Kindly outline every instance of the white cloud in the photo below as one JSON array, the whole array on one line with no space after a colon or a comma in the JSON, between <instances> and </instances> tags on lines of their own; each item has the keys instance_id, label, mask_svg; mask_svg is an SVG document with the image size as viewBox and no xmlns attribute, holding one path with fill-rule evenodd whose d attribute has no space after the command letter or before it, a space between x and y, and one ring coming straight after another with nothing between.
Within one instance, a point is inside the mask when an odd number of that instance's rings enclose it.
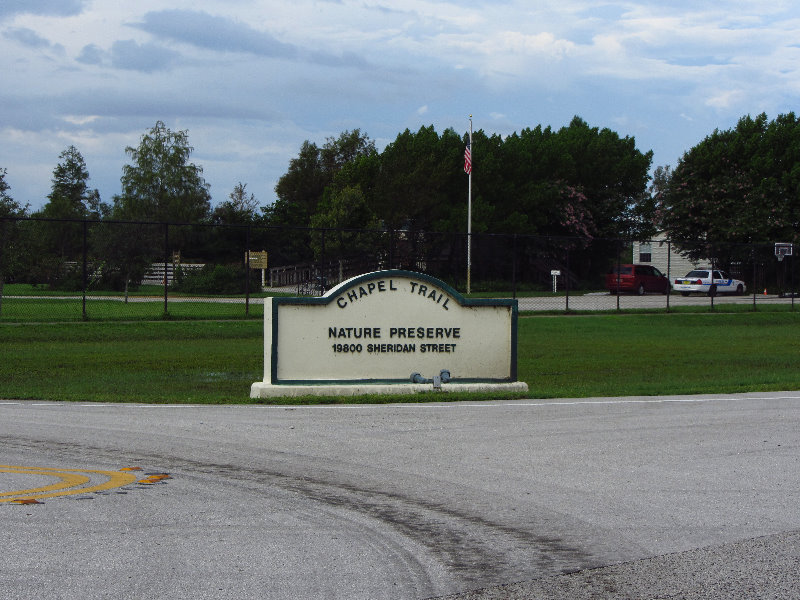
<instances>
[{"instance_id":1,"label":"white cloud","mask_svg":"<svg viewBox=\"0 0 800 600\"><path fill-rule=\"evenodd\" d=\"M0 52L4 57L4 83L0 92L0 132L8 142L0 147L0 162L21 201L42 202L60 151L73 142L83 154L105 201L118 192L125 145L133 145L160 118L173 128L188 129L196 162L203 165L215 199L221 202L239 180L263 202L272 201L274 184L306 138L319 143L345 129L360 128L384 145L404 129L430 124L466 131L466 115L474 113L476 127L503 134L540 124L561 127L578 113L592 125L616 127L621 135L634 135L643 150L654 149L656 165L670 163L715 128L731 127L741 115L765 110L772 115L794 109L800 95L800 8L788 0L723 0L713 3L682 0L666 4L652 0L541 0L465 0L456 3L430 0L250 1L175 0L167 6L155 0L86 2L62 0L11 0L0 5Z\"/></svg>"},{"instance_id":2,"label":"white cloud","mask_svg":"<svg viewBox=\"0 0 800 600\"><path fill-rule=\"evenodd\" d=\"M743 94L741 90L722 90L716 92L711 96L706 99L705 104L708 106L719 109L726 109L737 103L737 101L743 97Z\"/></svg>"},{"instance_id":3,"label":"white cloud","mask_svg":"<svg viewBox=\"0 0 800 600\"><path fill-rule=\"evenodd\" d=\"M159 71L169 68L179 56L177 52L156 44L148 43L140 44L133 40L121 40L114 43L111 49L111 62L113 67L121 69L148 72Z\"/></svg>"},{"instance_id":4,"label":"white cloud","mask_svg":"<svg viewBox=\"0 0 800 600\"><path fill-rule=\"evenodd\" d=\"M74 125L83 126L91 123L96 121L99 117L96 115L80 116L76 116L66 115L62 118L67 122Z\"/></svg>"}]
</instances>

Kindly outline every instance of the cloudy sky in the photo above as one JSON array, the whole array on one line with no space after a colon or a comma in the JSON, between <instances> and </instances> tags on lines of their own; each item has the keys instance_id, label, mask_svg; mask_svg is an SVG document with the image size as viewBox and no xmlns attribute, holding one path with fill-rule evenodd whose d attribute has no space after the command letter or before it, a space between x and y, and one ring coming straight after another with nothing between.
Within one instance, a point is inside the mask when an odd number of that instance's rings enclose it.
<instances>
[{"instance_id":1,"label":"cloudy sky","mask_svg":"<svg viewBox=\"0 0 800 600\"><path fill-rule=\"evenodd\" d=\"M606 127L635 138L640 151L654 150L654 165L675 165L682 154L717 128L732 128L742 115L766 112L769 118L800 108L800 5L793 0L461 0L454 2L430 0L170 0L1 0L0 5L0 168L6 168L11 197L36 209L45 202L60 152L74 144L85 158L92 181L107 203L119 191L126 146L138 146L141 136L160 119L173 130L188 130L193 162L203 167L215 204L224 201L239 181L264 205L274 201L274 185L306 139L321 144L345 130L361 128L382 148L405 129L433 124L439 132L449 127L466 133L472 113L475 128L502 135L540 124L560 129L578 114L592 126ZM476 148L474 177L481 176Z\"/></svg>"}]
</instances>

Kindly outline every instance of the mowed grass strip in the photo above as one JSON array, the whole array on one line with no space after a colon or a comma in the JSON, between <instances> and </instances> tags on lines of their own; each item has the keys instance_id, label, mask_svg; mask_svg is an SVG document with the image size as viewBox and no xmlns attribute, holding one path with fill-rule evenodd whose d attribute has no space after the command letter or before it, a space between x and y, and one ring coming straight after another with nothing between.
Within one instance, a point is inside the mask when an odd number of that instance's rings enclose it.
<instances>
[{"instance_id":1,"label":"mowed grass strip","mask_svg":"<svg viewBox=\"0 0 800 600\"><path fill-rule=\"evenodd\" d=\"M576 397L718 393L800 389L800 315L793 313L772 313L623 315L521 318L519 329L519 377L529 383L532 397Z\"/></svg>"},{"instance_id":2,"label":"mowed grass strip","mask_svg":"<svg viewBox=\"0 0 800 600\"><path fill-rule=\"evenodd\" d=\"M214 299L205 301L201 300L171 299L168 303L168 313L164 313L163 298L152 297L146 300L134 297L128 302L88 296L86 303L86 319L94 321L111 321L168 319L230 319L263 318L263 304L256 302L253 298L247 307L244 298L237 298L224 302ZM7 298L3 299L0 321L9 323L83 321L83 301L81 297L71 297L67 299L58 299Z\"/></svg>"},{"instance_id":3,"label":"mowed grass strip","mask_svg":"<svg viewBox=\"0 0 800 600\"><path fill-rule=\"evenodd\" d=\"M0 325L0 397L7 398L111 402L182 403L219 403L248 401L250 383L263 377L263 324L259 321L219 321L212 322L73 323L69 324Z\"/></svg>"},{"instance_id":4,"label":"mowed grass strip","mask_svg":"<svg viewBox=\"0 0 800 600\"><path fill-rule=\"evenodd\" d=\"M748 313L744 314L676 314L525 317L519 318L518 377L530 385L530 398L717 393L800 389L800 313ZM260 320L245 321L170 321L127 323L97 322L63 324L0 324L0 398L114 402L187 403L248 403L250 384L263 378L263 328ZM423 400L489 399L494 396L425 394ZM353 401L349 399L329 399L325 401ZM364 402L385 400L359 398Z\"/></svg>"}]
</instances>

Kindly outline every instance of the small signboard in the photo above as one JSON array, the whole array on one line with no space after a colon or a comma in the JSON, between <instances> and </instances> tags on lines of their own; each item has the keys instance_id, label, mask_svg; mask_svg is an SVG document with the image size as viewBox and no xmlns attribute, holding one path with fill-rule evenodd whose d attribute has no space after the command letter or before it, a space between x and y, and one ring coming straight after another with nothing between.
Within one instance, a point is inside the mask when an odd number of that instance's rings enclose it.
<instances>
[{"instance_id":1,"label":"small signboard","mask_svg":"<svg viewBox=\"0 0 800 600\"><path fill-rule=\"evenodd\" d=\"M557 278L561 275L561 271L559 270L551 270L552 282L552 292L555 293L557 292Z\"/></svg>"},{"instance_id":2,"label":"small signboard","mask_svg":"<svg viewBox=\"0 0 800 600\"><path fill-rule=\"evenodd\" d=\"M346 281L319 297L275 297L265 299L265 334L264 381L253 383L251 397L282 395L376 393L406 393L432 389L432 384L444 391L477 391L493 389L527 392L527 384L517 381L517 299L466 299L445 283L425 274L396 270L369 273Z\"/></svg>"},{"instance_id":3,"label":"small signboard","mask_svg":"<svg viewBox=\"0 0 800 600\"><path fill-rule=\"evenodd\" d=\"M249 251L249 267L253 269L268 269L268 253L265 251L257 252L259 251Z\"/></svg>"}]
</instances>

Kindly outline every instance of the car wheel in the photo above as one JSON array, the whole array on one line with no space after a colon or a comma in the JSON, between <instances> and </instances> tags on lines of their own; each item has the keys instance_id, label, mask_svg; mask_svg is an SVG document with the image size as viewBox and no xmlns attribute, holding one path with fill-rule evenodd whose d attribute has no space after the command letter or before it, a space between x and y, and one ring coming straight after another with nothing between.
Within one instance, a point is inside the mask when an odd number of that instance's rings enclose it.
<instances>
[{"instance_id":1,"label":"car wheel","mask_svg":"<svg viewBox=\"0 0 800 600\"><path fill-rule=\"evenodd\" d=\"M682 296L687 297L689 296L689 292L684 291L682 292L681 293Z\"/></svg>"},{"instance_id":2,"label":"car wheel","mask_svg":"<svg viewBox=\"0 0 800 600\"><path fill-rule=\"evenodd\" d=\"M645 291L643 284L640 284L637 289L637 295L641 296L644 295Z\"/></svg>"},{"instance_id":3,"label":"car wheel","mask_svg":"<svg viewBox=\"0 0 800 600\"><path fill-rule=\"evenodd\" d=\"M739 284L737 287L736 291L737 295L744 295L744 289L742 284Z\"/></svg>"},{"instance_id":4,"label":"car wheel","mask_svg":"<svg viewBox=\"0 0 800 600\"><path fill-rule=\"evenodd\" d=\"M717 292L717 287L716 285L712 285L709 289L707 294L710 298L716 296Z\"/></svg>"}]
</instances>

